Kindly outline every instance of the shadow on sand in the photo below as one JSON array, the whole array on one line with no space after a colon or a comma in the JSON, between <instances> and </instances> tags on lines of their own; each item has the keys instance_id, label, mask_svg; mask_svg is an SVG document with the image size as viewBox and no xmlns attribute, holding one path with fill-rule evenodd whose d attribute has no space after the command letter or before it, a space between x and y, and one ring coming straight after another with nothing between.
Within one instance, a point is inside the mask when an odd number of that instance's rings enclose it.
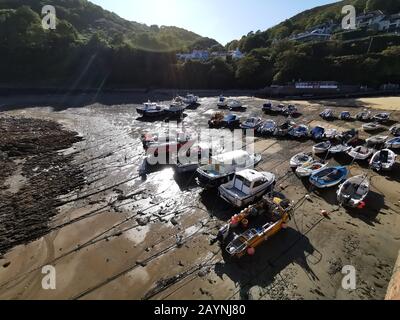
<instances>
[{"instance_id":1,"label":"shadow on sand","mask_svg":"<svg viewBox=\"0 0 400 320\"><path fill-rule=\"evenodd\" d=\"M266 287L273 283L277 275L288 266L293 263L300 265L312 282L319 280L309 264L318 264L322 257L321 253L313 247L308 238L296 230L289 228L259 246L256 250L256 254L252 257L246 256L240 259L232 258L223 250L224 263L219 263L215 265L215 272L221 278L225 275L228 277L240 287L240 298L245 300L250 298L249 291L253 286Z\"/></svg>"}]
</instances>

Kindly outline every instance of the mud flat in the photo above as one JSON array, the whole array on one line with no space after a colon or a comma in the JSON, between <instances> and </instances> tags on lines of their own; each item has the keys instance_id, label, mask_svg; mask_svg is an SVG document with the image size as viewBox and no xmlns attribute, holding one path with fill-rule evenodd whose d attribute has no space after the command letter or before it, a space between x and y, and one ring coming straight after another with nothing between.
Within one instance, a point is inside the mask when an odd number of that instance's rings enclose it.
<instances>
[{"instance_id":1,"label":"mud flat","mask_svg":"<svg viewBox=\"0 0 400 320\"><path fill-rule=\"evenodd\" d=\"M146 121L137 116L134 103L107 105L96 103L76 108L58 108L61 112L32 102L32 107L0 113L1 129L13 132L12 120L22 129L11 134L11 144L2 133L0 146L7 145L7 155L1 154L1 216L1 222L0 299L15 299L384 299L400 246L400 167L398 162L394 171L385 175L374 174L364 163L353 163L347 158L328 158L331 164L349 165L352 175L367 173L373 186L365 210L346 210L336 204L335 190L317 191L311 189L307 181L301 181L289 170L288 161L296 152L311 151L313 142L280 139L256 138L255 150L264 156L257 169L272 171L278 178L278 189L298 205L288 229L257 248L256 255L238 260L229 259L217 244L210 246L209 242L221 225L236 212L217 197L216 192L207 192L199 189L191 175L179 176L169 167L159 168L143 179L137 174L144 155L139 136L145 130L160 131L167 123L161 120ZM212 110L216 110L217 97L205 97L197 109L188 110L180 125L187 129L205 129ZM302 115L294 121L311 125L324 122L317 116L325 104L298 104ZM262 100L251 97L239 97L249 110L238 114L244 118L253 115L284 121L284 117L263 115L261 111ZM342 289L342 268L350 264L357 269L357 289L350 291ZM56 290L44 290L41 285L44 265L54 265L57 273ZM362 122L333 121L329 125L340 129L361 128ZM351 101L335 104L335 112L348 109ZM10 148L21 139L31 148ZM393 122L400 121L400 110L392 113ZM356 105L349 110L354 114L365 106ZM327 210L328 216L321 215L321 210ZM11 224L6 221L24 221Z\"/></svg>"}]
</instances>

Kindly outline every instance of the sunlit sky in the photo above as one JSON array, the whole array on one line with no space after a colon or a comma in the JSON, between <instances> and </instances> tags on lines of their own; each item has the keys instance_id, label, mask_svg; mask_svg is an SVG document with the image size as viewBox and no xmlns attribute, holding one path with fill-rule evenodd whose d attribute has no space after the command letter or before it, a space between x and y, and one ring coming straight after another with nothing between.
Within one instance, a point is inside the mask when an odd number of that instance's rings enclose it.
<instances>
[{"instance_id":1,"label":"sunlit sky","mask_svg":"<svg viewBox=\"0 0 400 320\"><path fill-rule=\"evenodd\" d=\"M207 37L211 37L224 44L232 40L237 39L251 31L265 30L294 15L303 11L317 6L335 2L335 0L217 0L90 0L106 9L114 12L123 18L149 25L154 24L181 27Z\"/></svg>"}]
</instances>

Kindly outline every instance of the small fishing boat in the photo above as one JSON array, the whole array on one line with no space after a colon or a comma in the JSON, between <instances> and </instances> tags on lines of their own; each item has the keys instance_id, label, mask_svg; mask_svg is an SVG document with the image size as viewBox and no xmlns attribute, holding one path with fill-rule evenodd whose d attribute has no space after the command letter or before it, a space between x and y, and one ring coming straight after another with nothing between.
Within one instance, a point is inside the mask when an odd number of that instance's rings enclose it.
<instances>
[{"instance_id":1,"label":"small fishing boat","mask_svg":"<svg viewBox=\"0 0 400 320\"><path fill-rule=\"evenodd\" d=\"M175 135L169 134L171 135L166 134L150 133L146 133L141 135L141 141L144 149L146 150L150 147L148 146L159 143L163 143L176 140L177 136Z\"/></svg>"},{"instance_id":2,"label":"small fishing boat","mask_svg":"<svg viewBox=\"0 0 400 320\"><path fill-rule=\"evenodd\" d=\"M264 195L273 191L276 181L275 175L269 172L258 172L254 170L248 169L236 173L233 179L229 182L220 186L219 189L219 196L224 200L235 207L241 208L246 206L261 198Z\"/></svg>"},{"instance_id":3,"label":"small fishing boat","mask_svg":"<svg viewBox=\"0 0 400 320\"><path fill-rule=\"evenodd\" d=\"M390 119L390 115L391 117L390 113L380 113L376 115L373 118L373 120L378 122L380 123L384 123L389 121Z\"/></svg>"},{"instance_id":4,"label":"small fishing boat","mask_svg":"<svg viewBox=\"0 0 400 320\"><path fill-rule=\"evenodd\" d=\"M150 157L149 159L153 159L151 157L156 157L161 154L167 155L171 152L177 152L184 146L192 145L196 140L194 136L189 133L182 132L172 136L162 136L158 138L153 142L148 144L146 151L146 155Z\"/></svg>"},{"instance_id":5,"label":"small fishing boat","mask_svg":"<svg viewBox=\"0 0 400 320\"><path fill-rule=\"evenodd\" d=\"M301 178L308 177L327 167L328 163L325 163L316 161L316 162L311 163L307 163L301 166L296 169L296 175Z\"/></svg>"},{"instance_id":6,"label":"small fishing boat","mask_svg":"<svg viewBox=\"0 0 400 320\"><path fill-rule=\"evenodd\" d=\"M365 124L362 126L363 130L367 132L371 132L375 131L382 130L383 126L380 124L375 122L373 123L369 123Z\"/></svg>"},{"instance_id":7,"label":"small fishing boat","mask_svg":"<svg viewBox=\"0 0 400 320\"><path fill-rule=\"evenodd\" d=\"M267 113L271 112L272 108L272 106L273 106L271 102L263 104L262 109L263 112Z\"/></svg>"},{"instance_id":8,"label":"small fishing boat","mask_svg":"<svg viewBox=\"0 0 400 320\"><path fill-rule=\"evenodd\" d=\"M390 128L391 135L392 134L394 136L400 136L400 125L396 125Z\"/></svg>"},{"instance_id":9,"label":"small fishing boat","mask_svg":"<svg viewBox=\"0 0 400 320\"><path fill-rule=\"evenodd\" d=\"M170 106L165 108L165 111L167 115L174 117L178 117L182 116L187 106L187 105L182 102L183 101L178 101L174 100L170 105Z\"/></svg>"},{"instance_id":10,"label":"small fishing boat","mask_svg":"<svg viewBox=\"0 0 400 320\"><path fill-rule=\"evenodd\" d=\"M394 138L386 142L385 145L386 148L395 149L400 149L400 137L395 137L397 138Z\"/></svg>"},{"instance_id":11,"label":"small fishing boat","mask_svg":"<svg viewBox=\"0 0 400 320\"><path fill-rule=\"evenodd\" d=\"M349 172L347 168L339 166L340 167L331 167L325 168L319 171L312 175L311 176L309 180L311 184L321 189L328 188L332 187L337 185L344 180L345 180Z\"/></svg>"},{"instance_id":12,"label":"small fishing boat","mask_svg":"<svg viewBox=\"0 0 400 320\"><path fill-rule=\"evenodd\" d=\"M136 110L138 114L144 117L159 117L165 114L166 106L155 103L149 101L145 103L140 107L136 108Z\"/></svg>"},{"instance_id":13,"label":"small fishing boat","mask_svg":"<svg viewBox=\"0 0 400 320\"><path fill-rule=\"evenodd\" d=\"M343 144L349 144L353 143L357 141L359 137L359 133L358 130L354 129L350 129L352 130L346 131L336 136Z\"/></svg>"},{"instance_id":14,"label":"small fishing boat","mask_svg":"<svg viewBox=\"0 0 400 320\"><path fill-rule=\"evenodd\" d=\"M370 111L366 110L365 110L361 112L356 115L356 119L360 121L370 121L372 119L372 115Z\"/></svg>"},{"instance_id":15,"label":"small fishing boat","mask_svg":"<svg viewBox=\"0 0 400 320\"><path fill-rule=\"evenodd\" d=\"M289 105L287 106L282 109L282 113L286 116L292 116L298 114L298 110L296 106L292 105Z\"/></svg>"},{"instance_id":16,"label":"small fishing boat","mask_svg":"<svg viewBox=\"0 0 400 320\"><path fill-rule=\"evenodd\" d=\"M271 120L268 120L266 121L260 125L260 126L257 130L258 133L262 135L273 135L277 129L277 125L275 121Z\"/></svg>"},{"instance_id":17,"label":"small fishing boat","mask_svg":"<svg viewBox=\"0 0 400 320\"><path fill-rule=\"evenodd\" d=\"M245 130L248 129L257 130L262 124L263 123L261 118L257 117L250 117L244 122L240 125L240 128Z\"/></svg>"},{"instance_id":18,"label":"small fishing boat","mask_svg":"<svg viewBox=\"0 0 400 320\"><path fill-rule=\"evenodd\" d=\"M339 186L337 193L337 198L339 203L343 206L353 208L363 208L365 205L364 201L368 194L370 189L370 185L369 181L367 177L363 175L359 175L348 179L343 184Z\"/></svg>"},{"instance_id":19,"label":"small fishing boat","mask_svg":"<svg viewBox=\"0 0 400 320\"><path fill-rule=\"evenodd\" d=\"M391 170L394 166L396 162L396 155L392 150L388 149L384 149L375 153L372 158L370 162L370 164L371 168L377 171L387 171Z\"/></svg>"},{"instance_id":20,"label":"small fishing boat","mask_svg":"<svg viewBox=\"0 0 400 320\"><path fill-rule=\"evenodd\" d=\"M187 95L183 97L181 96L179 97L181 101L185 104L190 105L190 106L198 104L199 97L192 94L187 94Z\"/></svg>"},{"instance_id":21,"label":"small fishing boat","mask_svg":"<svg viewBox=\"0 0 400 320\"><path fill-rule=\"evenodd\" d=\"M348 111L344 111L340 113L339 118L341 120L342 120L346 121L351 120L352 117L350 112Z\"/></svg>"},{"instance_id":22,"label":"small fishing boat","mask_svg":"<svg viewBox=\"0 0 400 320\"><path fill-rule=\"evenodd\" d=\"M198 185L204 188L214 188L218 187L222 184L229 182L234 176L236 171L240 171L246 169L252 169L261 161L262 157L258 154L249 154L247 151L239 150L230 152L214 156L213 156L209 165L203 166L197 169L197 176L196 181Z\"/></svg>"},{"instance_id":23,"label":"small fishing boat","mask_svg":"<svg viewBox=\"0 0 400 320\"><path fill-rule=\"evenodd\" d=\"M175 169L176 173L181 174L192 172L195 172L201 165L209 163L210 160L213 154L213 149L211 145L204 143L198 143L192 145L189 150L188 150L183 153L178 151L178 156L176 160L176 164Z\"/></svg>"},{"instance_id":24,"label":"small fishing boat","mask_svg":"<svg viewBox=\"0 0 400 320\"><path fill-rule=\"evenodd\" d=\"M320 117L326 120L333 119L335 117L333 111L330 109L325 109L321 114L320 112Z\"/></svg>"},{"instance_id":25,"label":"small fishing boat","mask_svg":"<svg viewBox=\"0 0 400 320\"><path fill-rule=\"evenodd\" d=\"M297 168L307 163L315 162L311 154L301 153L299 153L291 158L290 163L290 167L293 168Z\"/></svg>"},{"instance_id":26,"label":"small fishing boat","mask_svg":"<svg viewBox=\"0 0 400 320\"><path fill-rule=\"evenodd\" d=\"M267 218L268 221L260 227L252 228L237 236L226 246L226 252L232 257L240 258L246 255L253 256L255 253L256 248L283 229L287 229L287 224L290 219L290 213L292 209L290 202L277 198L270 199L265 195L262 202L256 206L252 206L248 211L253 214L262 215ZM224 229L219 232L218 238L224 241L228 237L230 228L224 227ZM232 217L233 222L229 225L238 224L236 217ZM238 217L242 222L247 218L242 218Z\"/></svg>"},{"instance_id":27,"label":"small fishing boat","mask_svg":"<svg viewBox=\"0 0 400 320\"><path fill-rule=\"evenodd\" d=\"M373 149L368 148L364 146L357 146L348 151L347 154L351 157L356 160L366 160L371 157L374 151Z\"/></svg>"},{"instance_id":28,"label":"small fishing boat","mask_svg":"<svg viewBox=\"0 0 400 320\"><path fill-rule=\"evenodd\" d=\"M325 138L328 139L334 139L338 136L338 132L337 129L327 129L325 132Z\"/></svg>"},{"instance_id":29,"label":"small fishing boat","mask_svg":"<svg viewBox=\"0 0 400 320\"><path fill-rule=\"evenodd\" d=\"M243 107L242 103L238 100L233 100L228 103L228 107L231 111L236 110L241 110Z\"/></svg>"},{"instance_id":30,"label":"small fishing boat","mask_svg":"<svg viewBox=\"0 0 400 320\"><path fill-rule=\"evenodd\" d=\"M331 147L332 147L332 143L329 141L324 141L314 146L313 149L314 154L322 154L328 152Z\"/></svg>"},{"instance_id":31,"label":"small fishing boat","mask_svg":"<svg viewBox=\"0 0 400 320\"><path fill-rule=\"evenodd\" d=\"M378 136L369 137L371 138L366 139L366 142L367 146L374 146L383 144L387 141L388 137L389 136L376 135Z\"/></svg>"},{"instance_id":32,"label":"small fishing boat","mask_svg":"<svg viewBox=\"0 0 400 320\"><path fill-rule=\"evenodd\" d=\"M337 154L346 153L352 149L352 147L345 144L338 144L333 146L329 149L329 153L334 154L334 155Z\"/></svg>"},{"instance_id":33,"label":"small fishing boat","mask_svg":"<svg viewBox=\"0 0 400 320\"><path fill-rule=\"evenodd\" d=\"M225 116L221 123L222 127L232 129L237 127L240 126L240 117L234 114L230 114Z\"/></svg>"},{"instance_id":34,"label":"small fishing boat","mask_svg":"<svg viewBox=\"0 0 400 320\"><path fill-rule=\"evenodd\" d=\"M279 137L281 137L286 136L291 129L296 126L296 123L292 121L288 120L286 121L277 127L277 130L275 131L275 135Z\"/></svg>"},{"instance_id":35,"label":"small fishing boat","mask_svg":"<svg viewBox=\"0 0 400 320\"><path fill-rule=\"evenodd\" d=\"M309 132L309 130L308 126L304 125L299 125L292 128L288 131L288 135L294 138L299 138L297 139L309 137L308 136Z\"/></svg>"},{"instance_id":36,"label":"small fishing boat","mask_svg":"<svg viewBox=\"0 0 400 320\"><path fill-rule=\"evenodd\" d=\"M313 128L310 133L312 138L315 140L319 140L323 139L325 132L325 128L318 126L314 128Z\"/></svg>"},{"instance_id":37,"label":"small fishing boat","mask_svg":"<svg viewBox=\"0 0 400 320\"><path fill-rule=\"evenodd\" d=\"M223 95L220 95L218 99L218 103L217 104L218 108L227 108L228 105L227 100Z\"/></svg>"}]
</instances>

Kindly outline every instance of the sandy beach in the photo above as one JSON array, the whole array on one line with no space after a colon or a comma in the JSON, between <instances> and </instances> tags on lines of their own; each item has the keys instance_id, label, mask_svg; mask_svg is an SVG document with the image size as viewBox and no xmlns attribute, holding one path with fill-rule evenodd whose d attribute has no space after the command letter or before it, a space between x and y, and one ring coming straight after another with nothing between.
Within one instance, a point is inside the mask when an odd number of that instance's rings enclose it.
<instances>
[{"instance_id":1,"label":"sandy beach","mask_svg":"<svg viewBox=\"0 0 400 320\"><path fill-rule=\"evenodd\" d=\"M111 97L99 103L95 98L76 103L81 97L71 97L61 100L56 97L47 97L39 100L14 97L0 98L0 127L5 135L0 138L0 146L16 151L0 159L0 222L4 224L0 238L0 299L262 299L351 299L384 299L400 246L400 162L388 174L380 174L369 170L365 163L353 163L345 158L328 158L330 164L348 165L352 175L367 173L371 183L371 190L364 210L347 210L337 205L335 190L313 191L308 184L296 177L290 169L288 161L294 155L303 151L311 152L314 142L269 138L255 138L255 149L263 158L257 170L273 172L278 178L278 190L299 205L288 228L258 248L255 256L237 260L227 259L218 244L209 243L223 224L237 211L219 199L216 193L204 191L196 185L193 175L179 176L168 166L150 173L145 180L137 174L145 153L139 139L144 131L159 131L167 124L162 121L144 122L135 111L139 103ZM319 101L293 101L303 115L294 121L312 126L321 124L342 130L361 128L362 122L324 121L317 115L327 106L333 107L336 113L347 110L354 114L366 107L377 113L383 110L391 111L393 123L400 122L400 97ZM188 110L181 124L186 129L208 128L207 122L216 108L217 97L203 97L198 109ZM261 110L263 100L245 96L239 98L248 108L246 112L238 113L243 120L251 114L283 122L284 117L264 115ZM355 266L357 273L357 289L348 291L342 288L342 268L345 264ZM42 289L42 268L48 265L54 266L56 273L56 290ZM370 136L361 130L361 139ZM321 210L327 210L328 216L321 215ZM56 108L49 101L58 101Z\"/></svg>"}]
</instances>

